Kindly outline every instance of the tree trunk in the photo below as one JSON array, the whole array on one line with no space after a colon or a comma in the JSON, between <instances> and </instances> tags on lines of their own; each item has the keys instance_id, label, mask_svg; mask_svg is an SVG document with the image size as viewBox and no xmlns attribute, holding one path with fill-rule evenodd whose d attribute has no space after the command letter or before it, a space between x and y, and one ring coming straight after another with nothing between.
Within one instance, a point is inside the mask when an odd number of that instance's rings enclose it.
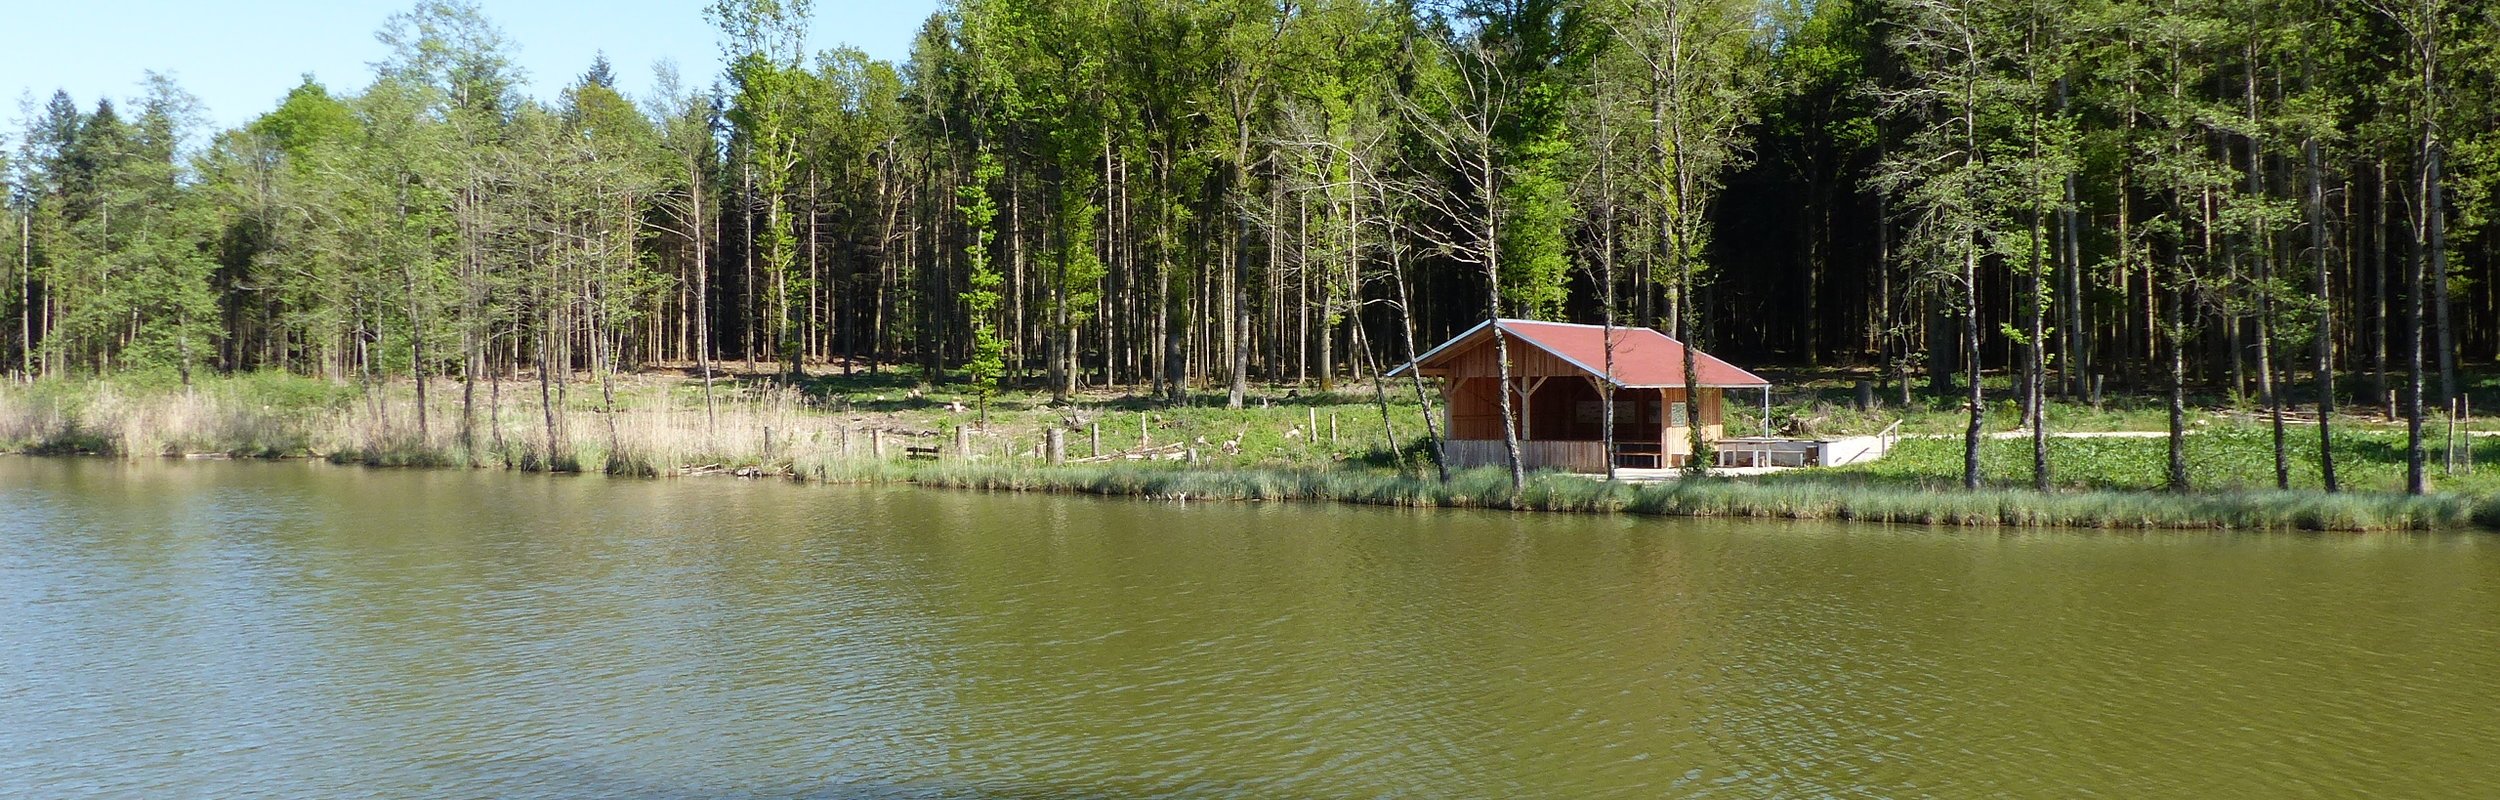
<instances>
[{"instance_id":1,"label":"tree trunk","mask_svg":"<svg viewBox=\"0 0 2500 800\"><path fill-rule=\"evenodd\" d=\"M2030 408L2033 483L2035 491L2048 492L2052 480L2045 409L2046 359L2047 355L2046 302L2048 290L2045 271L2048 261L2042 252L2046 244L2044 214L2036 208L2032 215L2030 257L2032 262L2029 303L2029 356L2026 405Z\"/></svg>"},{"instance_id":2,"label":"tree trunk","mask_svg":"<svg viewBox=\"0 0 2500 800\"><path fill-rule=\"evenodd\" d=\"M2385 419L2392 421L2400 416L2389 370L2389 344L2393 331L2389 286L2390 270L2388 240L2392 226L2387 185L2387 163L2382 159L2376 162L2372 204L2374 223L2371 229L2373 298L2375 305L2375 329L2373 335L2373 362L2372 402L2381 408Z\"/></svg>"},{"instance_id":3,"label":"tree trunk","mask_svg":"<svg viewBox=\"0 0 2500 800\"><path fill-rule=\"evenodd\" d=\"M1416 362L1420 355L1416 343L1412 301L1400 254L1404 251L1393 243L1389 250L1391 279L1397 290L1402 334L1410 380L1420 408L1437 477L1443 484L1449 480L1446 451L1435 408L1431 402Z\"/></svg>"},{"instance_id":4,"label":"tree trunk","mask_svg":"<svg viewBox=\"0 0 2500 800\"><path fill-rule=\"evenodd\" d=\"M2312 283L2320 308L2314 333L2313 366L2316 381L2319 446L2319 464L2324 490L2331 493L2339 490L2331 432L2335 386L2333 362L2334 306L2330 298L2325 180L2317 143L2313 136L2303 142L2308 188L2308 217L2313 272Z\"/></svg>"},{"instance_id":5,"label":"tree trunk","mask_svg":"<svg viewBox=\"0 0 2500 800\"><path fill-rule=\"evenodd\" d=\"M2422 289L2425 301L2433 303L2437 365L2439 381L2438 406L2451 420L2458 416L2454 334L2449 296L2444 188L2444 145L2434 138L2425 136L2424 201L2422 212L2426 218L2429 275ZM2452 441L2446 452L2446 471L2453 472L2456 467L2456 458Z\"/></svg>"},{"instance_id":6,"label":"tree trunk","mask_svg":"<svg viewBox=\"0 0 2500 800\"><path fill-rule=\"evenodd\" d=\"M1974 251L1965 254L1961 278L1964 290L1962 322L1962 354L1966 371L1966 399L1967 421L1964 440L1963 484L1966 489L1976 490L1982 485L1981 450L1985 408L1979 357L1981 342L1980 335L1978 275L1978 254Z\"/></svg>"},{"instance_id":7,"label":"tree trunk","mask_svg":"<svg viewBox=\"0 0 2500 800\"><path fill-rule=\"evenodd\" d=\"M2186 493L2192 488L2184 451L2185 421L2185 334L2182 307L2185 303L2183 257L2184 241L2174 245L2168 259L2167 286L2163 287L2161 339L2167 346L2168 355L2167 442L2168 489L2176 493Z\"/></svg>"},{"instance_id":8,"label":"tree trunk","mask_svg":"<svg viewBox=\"0 0 2500 800\"><path fill-rule=\"evenodd\" d=\"M2405 289L2407 307L2406 342L2408 385L2405 401L2405 415L2407 427L2407 492L2414 495L2424 495L2427 489L2423 440L2426 383L2424 358L2425 330L2426 256L2424 252L2427 236L2428 220L2438 215L2429 213L2429 161L2424 159L2421 186L2423 203L2415 208L2415 231ZM2430 146L2426 135L2424 149L2426 155Z\"/></svg>"}]
</instances>

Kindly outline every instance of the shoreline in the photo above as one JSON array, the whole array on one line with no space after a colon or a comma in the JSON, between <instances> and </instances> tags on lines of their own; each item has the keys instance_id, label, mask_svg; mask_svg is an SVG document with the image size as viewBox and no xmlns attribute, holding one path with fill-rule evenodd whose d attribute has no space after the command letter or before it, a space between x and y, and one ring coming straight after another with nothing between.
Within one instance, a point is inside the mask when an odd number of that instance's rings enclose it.
<instances>
[{"instance_id":1,"label":"shoreline","mask_svg":"<svg viewBox=\"0 0 2500 800\"><path fill-rule=\"evenodd\" d=\"M1185 466L1104 467L855 460L792 465L778 471L639 474L612 472L608 477L778 479L809 485L904 486L974 492L1063 494L1164 501L1332 503L1397 508L1795 521L1828 521L2002 529L2369 532L2500 531L2500 498L2478 500L2460 495L2404 495L2302 491L2225 491L2182 495L2119 491L2036 492L2025 489L1942 490L1819 483L1766 484L1739 478L1709 478L1650 484L1627 484L1562 473L1534 473L1523 492L1511 493L1505 472L1489 469L1455 473L1450 482L1343 470L1210 468ZM332 455L164 455L173 460L321 461L360 468L494 469L561 474L583 471L451 464L375 463ZM86 457L145 460L117 454L5 451L23 457Z\"/></svg>"},{"instance_id":2,"label":"shoreline","mask_svg":"<svg viewBox=\"0 0 2500 800\"><path fill-rule=\"evenodd\" d=\"M2219 488L2183 494L2093 483L2044 493L2004 483L1975 491L1945 485L1910 452L1858 467L1632 484L1558 473L1537 473L1515 494L1505 471L1488 467L1434 480L1416 440L1402 440L1373 406L1339 397L1242 409L1150 407L1118 399L1071 407L993 407L994 424L983 425L939 396L888 402L896 390L828 398L767 389L740 392L709 408L677 386L654 383L625 403L569 403L547 410L506 396L467 420L438 392L426 427L404 385L368 390L285 376L236 376L194 389L131 388L100 381L0 388L0 452L34 455L90 454L119 458L319 458L342 465L603 473L627 477L776 476L807 483L906 484L949 489L1197 500L1325 502L1394 507L1789 520L1825 520L2006 528L2347 531L2500 530L2500 494L2449 492L2416 497L2392 492ZM1197 461L1133 460L1051 465L1041 456L1043 430L1056 428L1088 454L1195 449ZM906 460L912 446L945 452L944 460ZM2079 439L2077 447L2127 446L2124 438ZM2080 450L2089 461L2124 460L2106 450ZM2203 435L2200 446L2229 447L2231 436Z\"/></svg>"}]
</instances>

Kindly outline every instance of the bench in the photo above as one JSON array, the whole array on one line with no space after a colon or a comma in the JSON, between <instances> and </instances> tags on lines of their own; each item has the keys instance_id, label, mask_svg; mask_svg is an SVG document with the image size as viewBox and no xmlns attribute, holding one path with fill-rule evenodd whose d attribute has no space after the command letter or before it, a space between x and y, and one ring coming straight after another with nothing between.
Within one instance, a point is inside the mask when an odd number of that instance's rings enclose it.
<instances>
[{"instance_id":1,"label":"bench","mask_svg":"<svg viewBox=\"0 0 2500 800\"><path fill-rule=\"evenodd\" d=\"M1616 466L1622 468L1664 469L1667 463L1666 457L1660 445L1655 443L1642 442L1638 443L1618 443L1614 455Z\"/></svg>"}]
</instances>

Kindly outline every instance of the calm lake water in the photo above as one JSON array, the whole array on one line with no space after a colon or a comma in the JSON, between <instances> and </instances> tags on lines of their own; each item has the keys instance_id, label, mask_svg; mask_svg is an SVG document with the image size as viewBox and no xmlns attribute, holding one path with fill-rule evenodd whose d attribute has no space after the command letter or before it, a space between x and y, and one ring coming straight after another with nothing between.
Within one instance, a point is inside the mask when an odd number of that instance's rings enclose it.
<instances>
[{"instance_id":1,"label":"calm lake water","mask_svg":"<svg viewBox=\"0 0 2500 800\"><path fill-rule=\"evenodd\" d=\"M149 463L0 457L0 797L774 798L1979 797L2500 797L2500 540L2476 535L2407 536L2041 533L1423 512L1271 504L1165 503L692 479L640 481L254 463Z\"/></svg>"}]
</instances>

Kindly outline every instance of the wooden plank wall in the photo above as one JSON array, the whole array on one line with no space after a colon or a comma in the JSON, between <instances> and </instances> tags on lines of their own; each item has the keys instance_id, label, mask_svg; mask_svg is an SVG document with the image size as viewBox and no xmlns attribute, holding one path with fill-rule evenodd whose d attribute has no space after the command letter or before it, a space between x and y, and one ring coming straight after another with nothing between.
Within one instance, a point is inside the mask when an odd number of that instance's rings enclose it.
<instances>
[{"instance_id":1,"label":"wooden plank wall","mask_svg":"<svg viewBox=\"0 0 2500 800\"><path fill-rule=\"evenodd\" d=\"M1502 434L1498 381L1490 378L1480 378L1463 383L1454 378L1445 384L1444 404L1448 422L1448 435L1453 439L1498 439ZM1721 437L1725 401L1721 389L1702 389L1701 416L1706 437L1713 440ZM1638 397L1648 392L1657 391L1664 395L1663 405L1656 409L1660 419L1670 419L1683 402L1684 389L1643 390L1618 396ZM1671 427L1665 430L1665 444L1675 453L1687 452L1685 428ZM1579 376L1550 379L1546 388L1558 388L1553 381L1586 379ZM1544 404L1550 399L1540 390L1537 403ZM1644 403L1661 401L1642 399ZM1514 404L1521 400L1514 394Z\"/></svg>"},{"instance_id":2,"label":"wooden plank wall","mask_svg":"<svg viewBox=\"0 0 2500 800\"><path fill-rule=\"evenodd\" d=\"M1521 441L1522 464L1529 469L1554 469L1585 473L1602 473L1605 469L1603 443L1591 441ZM1500 440L1452 439L1443 443L1452 468L1461 469L1483 466L1507 466L1504 442Z\"/></svg>"}]
</instances>

